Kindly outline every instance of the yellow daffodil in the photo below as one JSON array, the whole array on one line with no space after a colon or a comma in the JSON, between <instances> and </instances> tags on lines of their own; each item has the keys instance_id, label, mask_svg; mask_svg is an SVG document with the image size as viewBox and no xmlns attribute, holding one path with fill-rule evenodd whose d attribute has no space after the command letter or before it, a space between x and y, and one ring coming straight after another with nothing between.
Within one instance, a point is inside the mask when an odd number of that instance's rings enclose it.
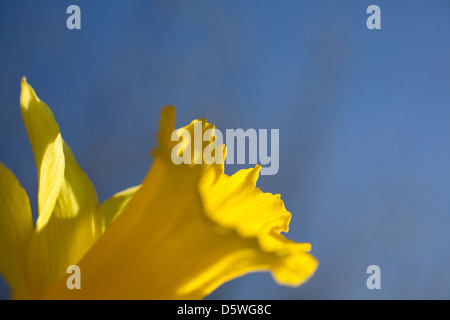
<instances>
[{"instance_id":1,"label":"yellow daffodil","mask_svg":"<svg viewBox=\"0 0 450 320\"><path fill-rule=\"evenodd\" d=\"M173 107L165 107L162 112L158 140L159 146L153 151L154 161L141 186L126 189L99 205L92 183L77 163L70 149L61 136L59 128L49 107L39 99L30 85L22 78L22 90L20 100L22 115L34 155L38 174L38 218L34 227L28 196L13 174L0 163L0 271L10 285L13 297L19 299L196 299L203 298L226 281L253 271L269 271L280 284L298 286L311 277L317 266L317 260L308 253L311 245L296 243L286 239L280 232L287 232L290 216L279 196L266 193L255 187L260 167L240 171L230 177L224 173L222 164L205 165L174 165L170 156L175 144L170 137L175 128L175 112ZM66 271L69 265L78 265L81 271L81 289L70 290L66 284ZM184 129L191 130L195 121L202 121L203 130L214 127L203 120L196 120ZM215 142L213 137L206 145Z\"/></svg>"}]
</instances>

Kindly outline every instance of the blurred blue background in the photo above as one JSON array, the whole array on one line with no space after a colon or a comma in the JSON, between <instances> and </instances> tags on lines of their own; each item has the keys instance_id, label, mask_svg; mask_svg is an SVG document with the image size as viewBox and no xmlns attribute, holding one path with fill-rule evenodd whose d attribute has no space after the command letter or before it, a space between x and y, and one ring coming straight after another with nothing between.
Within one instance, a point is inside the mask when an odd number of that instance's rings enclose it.
<instances>
[{"instance_id":1,"label":"blurred blue background","mask_svg":"<svg viewBox=\"0 0 450 320\"><path fill-rule=\"evenodd\" d=\"M280 128L280 169L277 175L260 177L259 184L263 191L279 193L293 216L288 237L296 241L310 242L320 265L314 277L299 289L278 286L268 273L251 274L225 284L209 297L218 299L450 299L450 102L450 1L363 1L171 1L4 1L0 3L0 160L14 172L28 193L35 215L37 204L37 179L34 161L20 113L19 101L21 76L25 76L41 98L52 108L63 135L95 186L101 202L123 189L140 183L152 162L148 152L154 147L160 111L163 105L174 104L177 108L177 126L183 126L195 118L204 117L219 128ZM381 7L382 30L368 30L366 9L371 3ZM81 30L68 30L66 8L73 3L81 7ZM381 267L381 290L368 290L366 268L373 263ZM0 298L9 298L9 288L0 278ZM227 166L227 173L234 173L239 167Z\"/></svg>"}]
</instances>

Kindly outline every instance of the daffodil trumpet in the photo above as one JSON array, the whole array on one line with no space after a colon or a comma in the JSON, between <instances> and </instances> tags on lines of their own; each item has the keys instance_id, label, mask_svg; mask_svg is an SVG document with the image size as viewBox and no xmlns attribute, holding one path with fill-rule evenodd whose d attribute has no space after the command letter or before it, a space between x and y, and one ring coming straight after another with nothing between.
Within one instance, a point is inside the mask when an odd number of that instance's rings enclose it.
<instances>
[{"instance_id":1,"label":"daffodil trumpet","mask_svg":"<svg viewBox=\"0 0 450 320\"><path fill-rule=\"evenodd\" d=\"M319 263L309 252L311 244L294 242L285 238L291 216L278 195L263 192L255 186L261 166L242 170L230 176L224 173L224 163L174 164L170 155L178 142L170 140L175 128L175 107L166 107L162 109L157 147L153 152L154 161L141 185L124 190L100 204L91 181L79 165L66 142L62 138L59 127L49 107L40 100L25 78L21 82L20 107L35 159L38 181L38 218L34 224L27 194L11 171L0 162L0 271L10 286L14 299L201 299L225 282L250 272L269 271L278 283L291 286L299 286L311 277ZM77 266L81 274L81 286L69 289L67 271L69 266ZM183 129L191 133L200 123L202 132L215 128L205 120L195 120ZM209 147L216 137L211 134L211 139L202 142L202 148ZM178 151L182 153L193 147L191 143L185 143ZM227 151L222 144L223 157Z\"/></svg>"}]
</instances>

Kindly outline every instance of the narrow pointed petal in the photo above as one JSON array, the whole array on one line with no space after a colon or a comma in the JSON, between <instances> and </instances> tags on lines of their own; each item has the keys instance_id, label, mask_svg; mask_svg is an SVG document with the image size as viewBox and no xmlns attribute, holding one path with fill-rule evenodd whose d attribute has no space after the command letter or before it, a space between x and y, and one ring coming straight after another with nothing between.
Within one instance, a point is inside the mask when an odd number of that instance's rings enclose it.
<instances>
[{"instance_id":1,"label":"narrow pointed petal","mask_svg":"<svg viewBox=\"0 0 450 320\"><path fill-rule=\"evenodd\" d=\"M34 297L38 298L50 286L55 284L65 275L68 266L76 264L92 246L103 232L103 222L96 194L91 182L76 161L69 147L64 142L64 153L66 162L65 169L64 181L53 212L49 220L45 226L33 234L27 260L28 274L32 287Z\"/></svg>"},{"instance_id":2,"label":"narrow pointed petal","mask_svg":"<svg viewBox=\"0 0 450 320\"><path fill-rule=\"evenodd\" d=\"M137 187L132 187L120 192L116 194L112 197L101 204L100 208L105 224L105 229L107 229L114 220L121 214L137 191L140 186L135 186Z\"/></svg>"},{"instance_id":3,"label":"narrow pointed petal","mask_svg":"<svg viewBox=\"0 0 450 320\"><path fill-rule=\"evenodd\" d=\"M39 189L38 200L38 204L39 216L36 225L38 230L45 226L51 216L58 196L64 180L64 174L65 162L63 148L63 143L58 125L55 120L52 113L46 104L40 100L31 86L27 83L24 77L21 83L21 94L20 101L22 116L29 138L34 155L38 176L38 185Z\"/></svg>"},{"instance_id":4,"label":"narrow pointed petal","mask_svg":"<svg viewBox=\"0 0 450 320\"><path fill-rule=\"evenodd\" d=\"M89 179L77 163L70 149L62 139L59 128L49 107L39 99L31 86L23 78L20 100L22 115L28 133L38 172L38 183L39 187L38 202L39 215L31 241L27 257L27 274L33 297L38 298L46 288L56 283L65 273L68 266L77 263L103 232L103 224L96 193Z\"/></svg>"},{"instance_id":5,"label":"narrow pointed petal","mask_svg":"<svg viewBox=\"0 0 450 320\"><path fill-rule=\"evenodd\" d=\"M59 281L65 274L68 266L76 264L91 247L102 233L104 229L104 225L95 191L89 179L77 163L69 147L62 139L58 125L49 107L38 98L34 90L23 77L22 81L21 104L22 115L33 151L38 172L38 182L39 186L38 203L39 215L27 255L27 273L33 297L38 298L45 289Z\"/></svg>"},{"instance_id":6,"label":"narrow pointed petal","mask_svg":"<svg viewBox=\"0 0 450 320\"><path fill-rule=\"evenodd\" d=\"M30 290L27 282L25 268L25 259L33 230L33 224L31 211L28 196L11 171L7 169L4 165L0 163L0 271L3 275L11 288L13 298L18 299L26 299L31 298Z\"/></svg>"}]
</instances>

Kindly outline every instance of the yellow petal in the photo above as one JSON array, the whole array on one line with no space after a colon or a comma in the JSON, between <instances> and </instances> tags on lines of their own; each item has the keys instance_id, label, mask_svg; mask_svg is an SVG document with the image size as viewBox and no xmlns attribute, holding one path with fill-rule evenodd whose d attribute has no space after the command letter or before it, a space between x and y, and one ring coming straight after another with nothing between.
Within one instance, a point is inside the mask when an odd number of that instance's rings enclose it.
<instances>
[{"instance_id":1,"label":"yellow petal","mask_svg":"<svg viewBox=\"0 0 450 320\"><path fill-rule=\"evenodd\" d=\"M253 237L257 238L262 249L267 252L272 252L283 256L283 262L272 270L277 281L283 284L296 286L301 284L311 277L317 267L318 262L314 257L306 253L312 248L309 243L296 243L285 238L280 232L288 232L291 215L285 208L280 196L262 192L256 185L260 169L259 165L254 168L241 170L230 177L222 172L215 170L209 170L203 175L200 185L201 194L206 211L211 219L219 224L235 230L243 237Z\"/></svg>"},{"instance_id":2,"label":"yellow petal","mask_svg":"<svg viewBox=\"0 0 450 320\"><path fill-rule=\"evenodd\" d=\"M23 77L21 84L21 95L20 100L22 116L29 138L34 155L38 176L38 185L39 189L38 200L38 204L39 216L36 225L38 230L45 226L51 215L64 180L64 169L65 165L63 149L63 144L59 128L48 106L38 98L33 89Z\"/></svg>"},{"instance_id":3,"label":"yellow petal","mask_svg":"<svg viewBox=\"0 0 450 320\"><path fill-rule=\"evenodd\" d=\"M96 194L91 182L76 161L68 145L62 140L59 128L49 107L37 97L31 86L23 78L22 83L21 105L23 117L33 151L38 172L39 186L38 202L39 206L39 215L27 257L27 273L33 297L38 298L46 288L58 282L65 274L68 266L77 263L103 232L104 226Z\"/></svg>"},{"instance_id":4,"label":"yellow petal","mask_svg":"<svg viewBox=\"0 0 450 320\"><path fill-rule=\"evenodd\" d=\"M272 272L278 282L287 285L297 286L308 280L317 268L318 262L313 256L307 253L311 248L310 243L297 243L285 238L280 232L288 232L291 215L285 208L280 196L262 192L256 185L260 169L259 164L255 168L242 170L230 177L224 173L224 167L223 162L211 165L203 165L203 170L199 188L205 211L212 220L221 225L237 231L241 236L257 238L262 250L283 256L278 265L272 268ZM214 125L207 123L205 119L193 120L188 126L177 131L187 130L191 138L190 144L183 140L183 148L179 152L189 149L192 158L191 163L201 162L196 158L201 156L207 145L215 143L215 135L210 136L210 140L195 143L195 139L205 136L205 132L211 129L214 131ZM226 149L224 146L222 152L225 161ZM165 149L173 148L170 143Z\"/></svg>"},{"instance_id":5,"label":"yellow petal","mask_svg":"<svg viewBox=\"0 0 450 320\"><path fill-rule=\"evenodd\" d=\"M100 207L105 224L105 229L107 229L112 222L121 214L137 191L140 186L129 188L114 195L114 196L102 203Z\"/></svg>"},{"instance_id":6,"label":"yellow petal","mask_svg":"<svg viewBox=\"0 0 450 320\"><path fill-rule=\"evenodd\" d=\"M272 272L278 282L287 285L298 286L310 278L316 269L318 264L317 260L307 252L311 250L311 245L307 243L297 243L285 238L280 232L288 232L291 215L285 208L280 196L262 192L256 185L260 169L259 165L251 169L241 170L232 176L225 175L223 162L212 165L203 165L203 170L199 188L205 211L212 220L221 225L235 230L243 237L250 237L257 238L260 246L264 251L275 253L283 257L278 265L272 268ZM188 126L178 131L187 130L191 138L190 145L184 141L183 149L179 152L189 149L192 156L191 163L196 163L194 155L201 156L207 145L215 143L215 135L211 136L210 140L194 143L197 136L204 137L206 131L214 129L214 125L207 123L205 119L193 120ZM226 149L223 147L223 156L225 161ZM167 148L171 147L170 143Z\"/></svg>"},{"instance_id":7,"label":"yellow petal","mask_svg":"<svg viewBox=\"0 0 450 320\"><path fill-rule=\"evenodd\" d=\"M64 280L46 292L43 298L80 299L191 299L202 298L224 282L251 271L273 270L277 279L286 283L299 282L299 278L304 279L312 272L294 269L299 266L298 260L315 268L315 259L299 249L295 256L291 250L263 250L258 237L240 235L238 230L214 222L206 211L199 188L200 181L205 173L205 166L189 165L174 165L170 159L171 149L175 144L170 142L171 133L174 129L174 108L165 108L162 113L161 128L159 135L160 147L154 152L155 160L143 183L120 216L118 216L105 233L79 263L81 270L81 290L68 290ZM295 276L294 280L289 278Z\"/></svg>"},{"instance_id":8,"label":"yellow petal","mask_svg":"<svg viewBox=\"0 0 450 320\"><path fill-rule=\"evenodd\" d=\"M18 299L26 299L31 298L30 290L26 279L25 264L25 259L33 229L33 224L30 206L28 196L15 177L4 165L0 163L0 271L3 275L11 287L13 298Z\"/></svg>"},{"instance_id":9,"label":"yellow petal","mask_svg":"<svg viewBox=\"0 0 450 320\"><path fill-rule=\"evenodd\" d=\"M27 261L28 273L32 287L34 297L38 298L46 288L58 282L65 275L68 266L76 264L92 246L103 232L103 221L95 191L89 179L77 163L69 147L64 142L64 152L66 161L64 181L53 212L47 224L33 234Z\"/></svg>"}]
</instances>

